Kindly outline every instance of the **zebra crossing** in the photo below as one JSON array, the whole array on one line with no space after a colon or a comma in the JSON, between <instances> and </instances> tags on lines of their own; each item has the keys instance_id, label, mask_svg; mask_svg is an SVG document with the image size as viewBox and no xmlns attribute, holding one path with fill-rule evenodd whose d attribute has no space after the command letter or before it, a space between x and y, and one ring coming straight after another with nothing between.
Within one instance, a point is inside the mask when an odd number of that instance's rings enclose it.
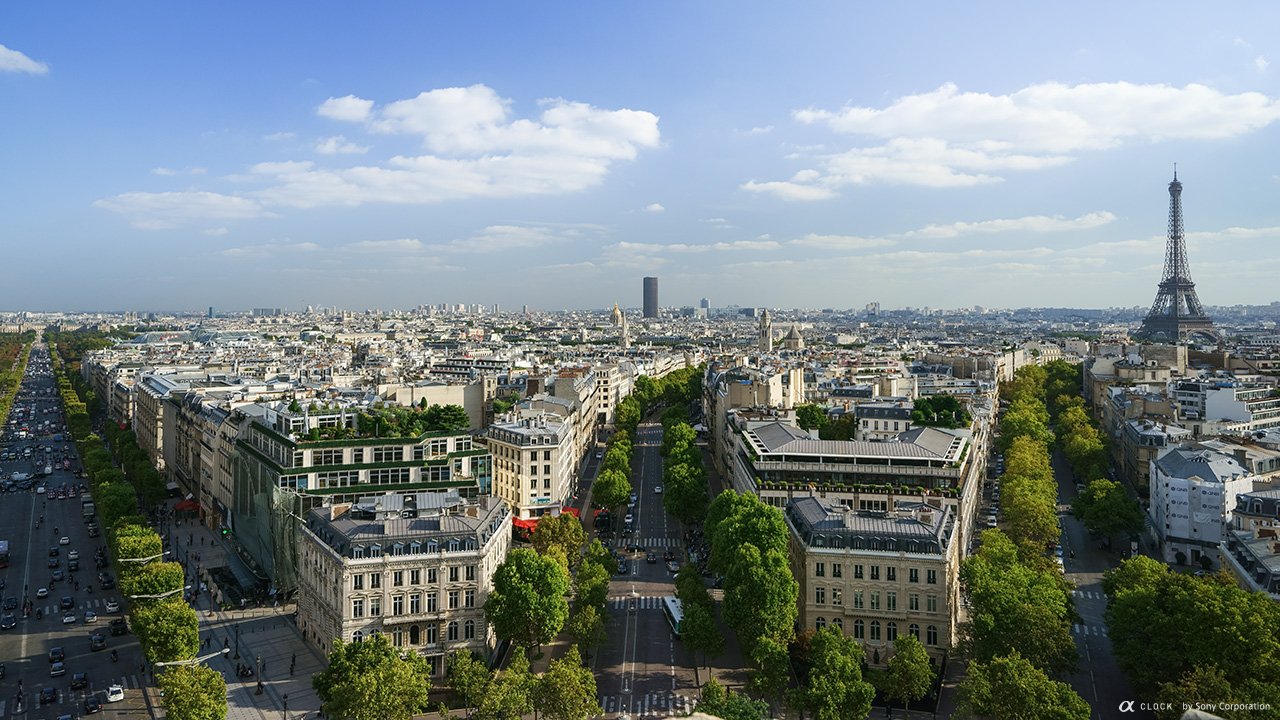
<instances>
[{"instance_id":1,"label":"zebra crossing","mask_svg":"<svg viewBox=\"0 0 1280 720\"><path fill-rule=\"evenodd\" d=\"M1088 591L1072 590L1072 596L1074 597L1084 599L1105 599L1105 594L1097 591Z\"/></svg>"},{"instance_id":2,"label":"zebra crossing","mask_svg":"<svg viewBox=\"0 0 1280 720\"><path fill-rule=\"evenodd\" d=\"M627 540L621 544L630 545L638 545L649 550L656 548L675 548L681 546L681 542L678 538L664 537L658 538L643 538L632 540Z\"/></svg>"},{"instance_id":3,"label":"zebra crossing","mask_svg":"<svg viewBox=\"0 0 1280 720\"><path fill-rule=\"evenodd\" d=\"M662 595L655 596L636 597L626 596L618 596L610 599L613 609L618 610L626 609L628 601L635 600L637 604L637 609L661 609L662 605Z\"/></svg>"},{"instance_id":4,"label":"zebra crossing","mask_svg":"<svg viewBox=\"0 0 1280 720\"><path fill-rule=\"evenodd\" d=\"M1085 636L1105 636L1106 632L1105 627L1096 625L1073 624L1072 629L1073 634Z\"/></svg>"},{"instance_id":5,"label":"zebra crossing","mask_svg":"<svg viewBox=\"0 0 1280 720\"><path fill-rule=\"evenodd\" d=\"M78 709L83 707L84 700L96 694L105 698L106 688L116 683L127 689L138 689L142 687L137 674L117 677L109 677L93 684L100 687L70 691L59 690L57 701L42 707L61 706L69 703ZM39 709L38 696L40 689L46 685L28 689L25 694L25 702L20 710L15 710L15 704L11 696L0 700L0 717L26 717L31 709ZM68 713L56 713L63 716Z\"/></svg>"},{"instance_id":6,"label":"zebra crossing","mask_svg":"<svg viewBox=\"0 0 1280 720\"><path fill-rule=\"evenodd\" d=\"M101 598L95 598L77 601L69 611L77 611L93 610L100 616L107 616L106 605L106 600ZM56 597L52 594L39 600L49 604L32 609L40 609L43 616L59 616L68 611L60 607L61 596Z\"/></svg>"},{"instance_id":7,"label":"zebra crossing","mask_svg":"<svg viewBox=\"0 0 1280 720\"><path fill-rule=\"evenodd\" d=\"M602 697L600 702L605 714L619 713L637 717L645 717L664 716L674 714L687 714L692 712L697 702L694 697L667 693L651 693L643 695L613 695Z\"/></svg>"}]
</instances>

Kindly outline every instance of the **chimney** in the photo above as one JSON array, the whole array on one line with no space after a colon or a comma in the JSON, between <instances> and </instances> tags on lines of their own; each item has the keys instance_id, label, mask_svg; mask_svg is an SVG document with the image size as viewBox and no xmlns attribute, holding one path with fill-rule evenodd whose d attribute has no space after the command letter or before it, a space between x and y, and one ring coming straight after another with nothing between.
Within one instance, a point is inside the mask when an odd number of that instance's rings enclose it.
<instances>
[{"instance_id":1,"label":"chimney","mask_svg":"<svg viewBox=\"0 0 1280 720\"><path fill-rule=\"evenodd\" d=\"M348 503L347 503L330 506L330 517L331 521L336 519L347 512L352 506Z\"/></svg>"}]
</instances>

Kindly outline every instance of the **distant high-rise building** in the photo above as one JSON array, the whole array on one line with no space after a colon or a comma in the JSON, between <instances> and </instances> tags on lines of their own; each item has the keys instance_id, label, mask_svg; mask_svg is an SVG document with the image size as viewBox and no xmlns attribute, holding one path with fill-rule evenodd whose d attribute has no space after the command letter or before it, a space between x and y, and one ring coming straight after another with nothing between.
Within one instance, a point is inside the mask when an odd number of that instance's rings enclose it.
<instances>
[{"instance_id":1,"label":"distant high-rise building","mask_svg":"<svg viewBox=\"0 0 1280 720\"><path fill-rule=\"evenodd\" d=\"M700 307L703 309L709 309L710 305L709 304L709 300L706 298L702 298L700 302Z\"/></svg>"},{"instance_id":2,"label":"distant high-rise building","mask_svg":"<svg viewBox=\"0 0 1280 720\"><path fill-rule=\"evenodd\" d=\"M208 317L211 318L211 319L215 317L215 310L214 306L210 306L208 310Z\"/></svg>"},{"instance_id":3,"label":"distant high-rise building","mask_svg":"<svg viewBox=\"0 0 1280 720\"><path fill-rule=\"evenodd\" d=\"M643 317L648 318L655 318L659 317L658 290L658 277L645 277L643 280Z\"/></svg>"}]
</instances>

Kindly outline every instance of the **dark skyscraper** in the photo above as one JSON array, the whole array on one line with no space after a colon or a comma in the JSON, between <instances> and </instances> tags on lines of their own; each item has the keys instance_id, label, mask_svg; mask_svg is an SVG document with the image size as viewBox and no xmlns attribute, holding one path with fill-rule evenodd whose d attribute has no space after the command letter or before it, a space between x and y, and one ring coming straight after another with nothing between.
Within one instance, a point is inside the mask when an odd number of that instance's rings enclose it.
<instances>
[{"instance_id":1,"label":"dark skyscraper","mask_svg":"<svg viewBox=\"0 0 1280 720\"><path fill-rule=\"evenodd\" d=\"M643 280L643 317L648 318L655 318L659 317L658 290L658 277L645 277Z\"/></svg>"}]
</instances>

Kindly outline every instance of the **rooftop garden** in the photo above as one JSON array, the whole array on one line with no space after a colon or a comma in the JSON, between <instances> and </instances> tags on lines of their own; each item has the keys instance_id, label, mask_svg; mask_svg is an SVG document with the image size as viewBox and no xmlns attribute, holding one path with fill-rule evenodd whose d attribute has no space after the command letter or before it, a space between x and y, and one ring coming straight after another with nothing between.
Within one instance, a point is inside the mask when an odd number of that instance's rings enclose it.
<instances>
[{"instance_id":1,"label":"rooftop garden","mask_svg":"<svg viewBox=\"0 0 1280 720\"><path fill-rule=\"evenodd\" d=\"M393 407L371 408L355 412L355 426L314 427L307 432L303 439L310 441L359 439L372 437L393 439L398 438L417 438L426 433L455 433L467 431L470 427L470 419L463 407L456 405L427 405L425 399L416 407ZM302 409L295 399L289 407L290 412L301 413ZM310 412L322 412L325 410L312 404Z\"/></svg>"}]
</instances>

